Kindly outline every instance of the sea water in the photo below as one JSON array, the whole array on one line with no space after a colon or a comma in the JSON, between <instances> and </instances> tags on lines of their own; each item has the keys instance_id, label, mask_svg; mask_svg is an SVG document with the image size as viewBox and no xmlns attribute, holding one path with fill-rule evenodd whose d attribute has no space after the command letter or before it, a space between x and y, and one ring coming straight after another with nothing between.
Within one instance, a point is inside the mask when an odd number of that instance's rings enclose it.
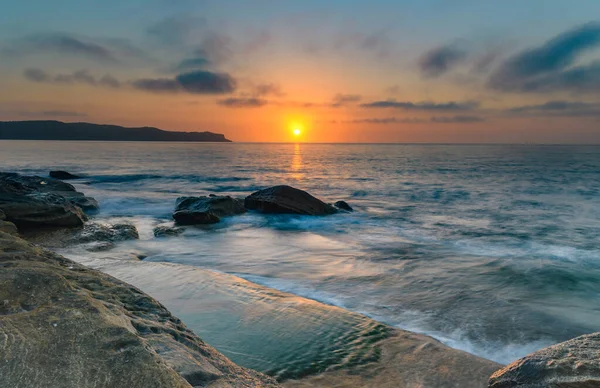
<instances>
[{"instance_id":1,"label":"sea water","mask_svg":"<svg viewBox=\"0 0 600 388\"><path fill-rule=\"evenodd\" d=\"M184 314L186 323L201 314L178 276L169 274L169 265L176 264L177 271L196 268L208 269L366 315L386 324L433 336L446 344L504 364L549 344L600 330L600 146L491 145L270 144L63 142L0 141L1 170L46 176L49 170L62 169L85 177L73 182L78 189L99 200L102 210L92 218L104 222L133 222L140 230L141 240L119 244L113 251L97 253L83 249L61 252L143 286L152 288L153 279L142 278L134 267L145 266L150 277L155 266L161 266L161 287L154 287L153 297L185 301L186 306L173 302L174 309ZM151 230L158 225L169 225L177 196L226 194L241 198L260 189L281 183L303 189L328 202L346 200L356 211L323 217L247 214L225 219L219 224L188 229L181 237L155 239ZM236 361L234 339L216 336L209 342ZM137 254L146 259L125 270L122 262ZM272 365L262 370L278 369Z\"/></svg>"}]
</instances>

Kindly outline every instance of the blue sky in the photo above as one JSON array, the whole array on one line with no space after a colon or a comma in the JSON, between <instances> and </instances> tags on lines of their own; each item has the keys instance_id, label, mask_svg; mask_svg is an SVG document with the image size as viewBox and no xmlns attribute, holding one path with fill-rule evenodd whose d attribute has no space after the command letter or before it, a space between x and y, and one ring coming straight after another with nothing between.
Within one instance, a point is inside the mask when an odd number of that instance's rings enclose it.
<instances>
[{"instance_id":1,"label":"blue sky","mask_svg":"<svg viewBox=\"0 0 600 388\"><path fill-rule=\"evenodd\" d=\"M288 141L290 123L301 123L305 130L304 141L511 142L600 142L600 23L600 1L584 0L510 1L438 0L412 1L317 1L233 0L217 1L165 0L45 1L6 1L0 14L0 87L7 92L0 96L0 120L43 119L107 122L125 125L151 125L177 130L213 130L243 141Z\"/></svg>"}]
</instances>

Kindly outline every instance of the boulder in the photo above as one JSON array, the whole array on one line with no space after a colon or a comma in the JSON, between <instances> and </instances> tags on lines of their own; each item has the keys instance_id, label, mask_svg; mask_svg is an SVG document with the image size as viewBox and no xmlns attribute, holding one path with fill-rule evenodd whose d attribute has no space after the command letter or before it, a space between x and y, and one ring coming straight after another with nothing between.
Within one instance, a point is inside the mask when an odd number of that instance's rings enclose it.
<instances>
[{"instance_id":1,"label":"boulder","mask_svg":"<svg viewBox=\"0 0 600 388\"><path fill-rule=\"evenodd\" d=\"M18 235L18 230L16 226L16 225L11 222L7 221L0 221L0 232L1 232L7 233L13 235Z\"/></svg>"},{"instance_id":2,"label":"boulder","mask_svg":"<svg viewBox=\"0 0 600 388\"><path fill-rule=\"evenodd\" d=\"M18 226L53 226L66 227L82 225L87 218L83 212L85 210L94 210L98 208L98 204L95 199L86 196L78 191L70 184L54 179L49 179L33 176L27 176L11 173L0 173L0 208L5 214L6 219L14 223Z\"/></svg>"},{"instance_id":3,"label":"boulder","mask_svg":"<svg viewBox=\"0 0 600 388\"><path fill-rule=\"evenodd\" d=\"M305 191L301 190L285 185L281 185L258 191L245 198L244 204L247 209L254 210L264 213L294 214L307 215L323 215L332 214L337 212L336 208L316 198Z\"/></svg>"},{"instance_id":4,"label":"boulder","mask_svg":"<svg viewBox=\"0 0 600 388\"><path fill-rule=\"evenodd\" d=\"M241 201L229 196L203 196L201 197L182 197L177 200L176 207L173 217L176 223L180 225L213 224L219 222L221 217L233 216L247 212Z\"/></svg>"},{"instance_id":5,"label":"boulder","mask_svg":"<svg viewBox=\"0 0 600 388\"><path fill-rule=\"evenodd\" d=\"M139 239L139 234L135 226L129 223L109 225L111 224L91 223L84 226L82 230L77 233L72 239L82 243L93 242L113 242L129 240Z\"/></svg>"},{"instance_id":6,"label":"boulder","mask_svg":"<svg viewBox=\"0 0 600 388\"><path fill-rule=\"evenodd\" d=\"M338 201L334 203L334 206L339 209L349 212L353 212L353 209L347 202L343 201Z\"/></svg>"},{"instance_id":7,"label":"boulder","mask_svg":"<svg viewBox=\"0 0 600 388\"><path fill-rule=\"evenodd\" d=\"M35 194L25 195L6 193L0 192L0 207L6 213L7 219L20 227L31 227L46 226L67 227L82 226L88 217L83 213L82 209L74 205L63 197L52 194Z\"/></svg>"},{"instance_id":8,"label":"boulder","mask_svg":"<svg viewBox=\"0 0 600 388\"><path fill-rule=\"evenodd\" d=\"M67 180L80 179L81 177L62 170L53 170L55 171L50 171L49 176L52 178L62 180Z\"/></svg>"},{"instance_id":9,"label":"boulder","mask_svg":"<svg viewBox=\"0 0 600 388\"><path fill-rule=\"evenodd\" d=\"M172 237L181 235L185 230L182 228L171 227L165 226L159 226L155 228L154 228L153 232L155 237L159 238L166 237Z\"/></svg>"},{"instance_id":10,"label":"boulder","mask_svg":"<svg viewBox=\"0 0 600 388\"><path fill-rule=\"evenodd\" d=\"M600 332L588 335L581 336L571 340L548 347L533 353L517 361L494 373L490 378L488 388L585 388L600 387Z\"/></svg>"},{"instance_id":11,"label":"boulder","mask_svg":"<svg viewBox=\"0 0 600 388\"><path fill-rule=\"evenodd\" d=\"M0 374L3 387L41 387L86 388L99 387L130 388L252 387L278 387L274 380L258 372L240 367L204 342L158 302L138 289L103 273L88 268L15 237L0 232L0 313L0 347L1 351Z\"/></svg>"},{"instance_id":12,"label":"boulder","mask_svg":"<svg viewBox=\"0 0 600 388\"><path fill-rule=\"evenodd\" d=\"M0 173L0 192L10 192L20 194L43 194L47 193L62 196L68 201L86 211L98 210L99 206L95 198L87 197L82 193L77 191L71 184L52 178L44 178L37 176L26 176L14 173Z\"/></svg>"}]
</instances>

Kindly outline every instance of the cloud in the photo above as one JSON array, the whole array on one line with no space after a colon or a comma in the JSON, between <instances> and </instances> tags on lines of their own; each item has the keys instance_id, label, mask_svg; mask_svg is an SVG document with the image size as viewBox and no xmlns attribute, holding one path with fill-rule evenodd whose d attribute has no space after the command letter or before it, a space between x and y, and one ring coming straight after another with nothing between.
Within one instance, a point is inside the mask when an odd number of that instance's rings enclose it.
<instances>
[{"instance_id":1,"label":"cloud","mask_svg":"<svg viewBox=\"0 0 600 388\"><path fill-rule=\"evenodd\" d=\"M350 49L356 50L373 54L381 58L387 57L390 53L392 45L392 40L388 37L388 28L384 28L372 32L342 31L334 39L332 43L332 50L338 52ZM321 51L321 45L316 43L309 43L305 49L305 51L315 53ZM324 38L320 37L321 41Z\"/></svg>"},{"instance_id":2,"label":"cloud","mask_svg":"<svg viewBox=\"0 0 600 388\"><path fill-rule=\"evenodd\" d=\"M333 107L339 107L358 102L362 100L362 96L354 94L336 94L338 95L334 96L333 101L331 105Z\"/></svg>"},{"instance_id":3,"label":"cloud","mask_svg":"<svg viewBox=\"0 0 600 388\"><path fill-rule=\"evenodd\" d=\"M549 101L545 103L536 105L529 105L514 107L507 110L507 113L513 115L518 115L537 116L542 115L551 116L574 117L596 116L600 116L600 104L596 104L576 101L564 101L559 100L555 101Z\"/></svg>"},{"instance_id":4,"label":"cloud","mask_svg":"<svg viewBox=\"0 0 600 388\"><path fill-rule=\"evenodd\" d=\"M419 66L423 75L427 77L438 77L451 70L456 65L466 58L467 53L460 49L454 46L441 46L425 53L419 61Z\"/></svg>"},{"instance_id":5,"label":"cloud","mask_svg":"<svg viewBox=\"0 0 600 388\"><path fill-rule=\"evenodd\" d=\"M497 69L491 75L488 82L489 87L501 91L524 92L574 91L585 92L600 92L600 62L595 62L585 65L577 65L572 67L580 56L590 50L600 46L600 22L590 22L557 36L538 47L527 49L509 58Z\"/></svg>"},{"instance_id":6,"label":"cloud","mask_svg":"<svg viewBox=\"0 0 600 388\"><path fill-rule=\"evenodd\" d=\"M285 95L278 84L272 83L264 83L262 84L258 84L253 87L250 94L257 96L267 96L271 95L274 96L281 97Z\"/></svg>"},{"instance_id":7,"label":"cloud","mask_svg":"<svg viewBox=\"0 0 600 388\"><path fill-rule=\"evenodd\" d=\"M122 86L121 82L111 75L107 74L98 79L92 75L85 69L75 71L69 74L63 74L51 75L39 68L29 68L24 70L24 77L33 82L41 83L64 84L73 84L77 83L90 85L93 86L101 86L113 88L118 88Z\"/></svg>"},{"instance_id":8,"label":"cloud","mask_svg":"<svg viewBox=\"0 0 600 388\"><path fill-rule=\"evenodd\" d=\"M464 123L464 124L481 122L485 121L482 117L476 116L466 116L459 115L455 116L444 116L440 117L434 116L428 119L424 118L399 118L395 117L373 118L358 119L345 121L341 121L341 123L362 124L379 124L383 125L396 124L412 124L435 123L441 124L460 123Z\"/></svg>"},{"instance_id":9,"label":"cloud","mask_svg":"<svg viewBox=\"0 0 600 388\"><path fill-rule=\"evenodd\" d=\"M237 96L217 101L218 104L224 106L232 108L257 108L265 106L271 103L278 104L278 101L270 101L265 98L269 96L280 97L285 95L281 90L280 86L274 83L264 83L262 84L257 84L251 87L249 92L243 93Z\"/></svg>"},{"instance_id":10,"label":"cloud","mask_svg":"<svg viewBox=\"0 0 600 388\"><path fill-rule=\"evenodd\" d=\"M135 88L141 90L153 93L176 93L181 91L181 86L175 79L169 78L144 78L131 81L131 85Z\"/></svg>"},{"instance_id":11,"label":"cloud","mask_svg":"<svg viewBox=\"0 0 600 388\"><path fill-rule=\"evenodd\" d=\"M206 58L202 56L195 56L197 57L192 57L185 59L180 62L173 68L175 72L179 72L192 70L205 69L210 65L210 61Z\"/></svg>"},{"instance_id":12,"label":"cloud","mask_svg":"<svg viewBox=\"0 0 600 388\"><path fill-rule=\"evenodd\" d=\"M46 33L29 36L21 39L3 51L6 54L21 55L42 52L54 52L66 55L82 56L96 61L113 63L118 61L114 53L110 48L89 39L76 37L67 34L57 33Z\"/></svg>"},{"instance_id":13,"label":"cloud","mask_svg":"<svg viewBox=\"0 0 600 388\"><path fill-rule=\"evenodd\" d=\"M25 78L26 78L31 81L36 82L47 82L51 81L51 78L47 73L40 69L35 68L25 69L24 74Z\"/></svg>"},{"instance_id":14,"label":"cloud","mask_svg":"<svg viewBox=\"0 0 600 388\"><path fill-rule=\"evenodd\" d=\"M132 81L131 84L137 89L155 93L166 93L187 92L193 94L228 94L234 92L238 84L233 77L226 73L216 73L208 71L195 71L180 74L173 78L145 78Z\"/></svg>"},{"instance_id":15,"label":"cloud","mask_svg":"<svg viewBox=\"0 0 600 388\"><path fill-rule=\"evenodd\" d=\"M78 118L88 117L88 114L80 112L73 111L57 110L29 111L18 111L4 110L0 109L0 114L13 116L17 116L25 118L35 119L44 118L58 118L62 117L69 118Z\"/></svg>"},{"instance_id":16,"label":"cloud","mask_svg":"<svg viewBox=\"0 0 600 388\"><path fill-rule=\"evenodd\" d=\"M478 107L478 103L472 101L460 102L449 102L443 103L423 102L419 103L407 102L401 102L394 100L382 100L361 104L360 106L364 108L387 108L409 110L438 111L463 111L472 110Z\"/></svg>"},{"instance_id":17,"label":"cloud","mask_svg":"<svg viewBox=\"0 0 600 388\"><path fill-rule=\"evenodd\" d=\"M221 105L232 108L256 108L264 106L268 104L267 100L259 98L228 98L217 101L218 104Z\"/></svg>"},{"instance_id":18,"label":"cloud","mask_svg":"<svg viewBox=\"0 0 600 388\"><path fill-rule=\"evenodd\" d=\"M466 123L464 124L471 123L483 122L485 121L482 117L476 116L459 115L455 116L446 117L448 116L436 117L431 117L429 121L436 123Z\"/></svg>"},{"instance_id":19,"label":"cloud","mask_svg":"<svg viewBox=\"0 0 600 388\"><path fill-rule=\"evenodd\" d=\"M236 90L237 84L235 79L226 73L216 73L208 71L196 71L178 75L175 79L181 86L185 90L191 93L200 94L224 94L231 93Z\"/></svg>"},{"instance_id":20,"label":"cloud","mask_svg":"<svg viewBox=\"0 0 600 388\"><path fill-rule=\"evenodd\" d=\"M189 43L199 31L202 28L206 25L206 20L200 17L185 15L180 15L167 18L155 23L146 29L147 35L158 42L169 46L176 45L180 46L189 44Z\"/></svg>"}]
</instances>

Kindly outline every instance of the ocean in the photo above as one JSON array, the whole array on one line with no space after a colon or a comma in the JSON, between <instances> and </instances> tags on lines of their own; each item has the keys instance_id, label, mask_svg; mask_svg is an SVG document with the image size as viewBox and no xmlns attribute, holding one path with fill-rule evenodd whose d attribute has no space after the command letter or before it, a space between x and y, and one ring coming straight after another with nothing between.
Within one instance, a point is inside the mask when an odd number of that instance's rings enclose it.
<instances>
[{"instance_id":1,"label":"ocean","mask_svg":"<svg viewBox=\"0 0 600 388\"><path fill-rule=\"evenodd\" d=\"M284 341L274 342L268 355L255 354L256 361L236 352L268 334L240 330L239 320L257 319L258 312L240 304L235 319L224 317L225 295L236 294L267 306L278 303L274 296L256 296L270 288L359 313L385 324L430 335L450 346L504 364L550 344L600 330L600 146L486 145L309 144L66 142L0 141L1 170L46 176L50 170L61 169L86 176L73 185L99 201L102 209L92 219L101 222L133 222L140 232L140 240L120 243L112 252L89 252L83 247L69 247L61 253L132 282L167 305L206 340L238 363L277 374L286 353ZM256 190L284 183L307 191L329 203L345 199L356 211L321 217L248 214L225 219L217 225L189 228L183 236L155 239L151 230L158 225L169 225L177 196L223 194L242 198ZM331 314L303 316L305 333L312 332L308 319L331 319ZM289 346L320 345L318 335ZM206 303L214 293L214 301L207 313ZM210 270L195 278L196 269ZM196 303L203 294L202 310ZM295 318L286 316L286 326Z\"/></svg>"}]
</instances>

